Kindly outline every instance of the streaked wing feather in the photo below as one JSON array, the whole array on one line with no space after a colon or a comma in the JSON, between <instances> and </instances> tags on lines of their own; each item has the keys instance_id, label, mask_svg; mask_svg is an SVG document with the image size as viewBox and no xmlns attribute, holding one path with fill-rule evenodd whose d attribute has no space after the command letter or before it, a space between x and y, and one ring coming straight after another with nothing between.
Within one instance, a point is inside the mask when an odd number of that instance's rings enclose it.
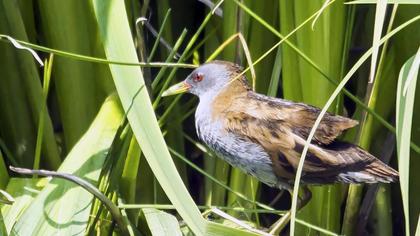
<instances>
[{"instance_id":1,"label":"streaked wing feather","mask_svg":"<svg viewBox=\"0 0 420 236\"><path fill-rule=\"evenodd\" d=\"M252 141L261 145L265 148L268 152L278 150L278 148L292 149L294 146L294 140L292 136L288 135L288 131L286 126L284 126L280 123L254 117L244 112L226 111L223 115L225 119L225 126L227 130L241 136L245 136Z\"/></svg>"},{"instance_id":2,"label":"streaked wing feather","mask_svg":"<svg viewBox=\"0 0 420 236\"><path fill-rule=\"evenodd\" d=\"M301 103L296 103L282 99L269 97L251 92L249 92L247 98L251 98L252 103L258 104L257 107L264 112L259 114L259 118L270 120L281 120L290 126L293 133L305 139L307 139L311 129L315 122L320 112L318 108ZM329 144L345 130L358 124L358 122L349 118L328 113L326 113L316 131L314 138L316 142L324 144ZM251 112L252 106L246 106L251 108L246 111Z\"/></svg>"},{"instance_id":3,"label":"streaked wing feather","mask_svg":"<svg viewBox=\"0 0 420 236\"><path fill-rule=\"evenodd\" d=\"M273 169L278 177L286 179L293 179L297 168L301 152L303 148L302 144L303 140L292 132L289 127L278 121L271 120L259 119L243 112L227 111L223 114L227 131L243 137L262 146L270 156L273 165ZM304 173L313 173L324 172L331 168L337 167L342 164L336 160L333 156L312 144L307 155L303 169Z\"/></svg>"},{"instance_id":4,"label":"streaked wing feather","mask_svg":"<svg viewBox=\"0 0 420 236\"><path fill-rule=\"evenodd\" d=\"M313 143L310 144L303 168L303 172L302 181L306 183L321 184L327 184L337 182L359 183L364 182L390 182L398 179L398 173L367 152L355 145L338 141L328 144L320 146ZM277 177L284 180L283 182L290 183L294 178L298 165L305 141L301 136L295 134L287 124L287 123L279 119L275 120L261 119L244 112L239 112L235 110L228 109L223 112L226 130L260 145L269 155L273 166L273 170ZM253 105L248 103L248 107Z\"/></svg>"}]
</instances>

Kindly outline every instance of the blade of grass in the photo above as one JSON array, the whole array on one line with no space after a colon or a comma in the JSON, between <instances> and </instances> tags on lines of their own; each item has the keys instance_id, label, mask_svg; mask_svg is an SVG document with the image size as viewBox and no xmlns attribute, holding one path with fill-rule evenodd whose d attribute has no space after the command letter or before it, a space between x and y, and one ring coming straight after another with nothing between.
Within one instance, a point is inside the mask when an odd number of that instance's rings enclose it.
<instances>
[{"instance_id":1,"label":"blade of grass","mask_svg":"<svg viewBox=\"0 0 420 236\"><path fill-rule=\"evenodd\" d=\"M139 167L140 162L141 150L134 136L133 136L131 140L127 155L124 169L121 177L119 190L126 203L131 203L135 202L136 196L136 186L137 178Z\"/></svg>"},{"instance_id":2,"label":"blade of grass","mask_svg":"<svg viewBox=\"0 0 420 236\"><path fill-rule=\"evenodd\" d=\"M35 153L33 168L34 169L39 169L41 157L42 139L44 131L44 127L45 123L44 122L47 111L46 108L47 99L49 90L51 73L53 62L53 54L50 54L49 60L45 62L44 73L43 87L42 94L43 101L41 105L41 110L39 116L38 128L37 135ZM37 178L36 174L32 177Z\"/></svg>"},{"instance_id":3,"label":"blade of grass","mask_svg":"<svg viewBox=\"0 0 420 236\"><path fill-rule=\"evenodd\" d=\"M154 55L156 51L158 44L159 46L160 39L162 35L164 29L169 16L171 12L171 9L168 9L160 27L160 29L157 36L156 35L156 39L151 51L147 60L147 62L150 62Z\"/></svg>"},{"instance_id":4,"label":"blade of grass","mask_svg":"<svg viewBox=\"0 0 420 236\"><path fill-rule=\"evenodd\" d=\"M411 56L415 54L418 49L420 40L420 31L419 22L412 26L406 29L403 34L398 34L398 37L391 41L391 45L395 48L395 64L391 75L394 80L398 77L400 70L403 65ZM414 189L420 189L420 181L415 181L420 179L420 172L418 170L420 166L420 154L411 150L410 155L410 178L409 189L410 187L409 196L410 220L410 236L415 233L417 222L420 210L420 201L416 200L420 198L420 192ZM417 96L420 89L420 84L417 77L417 94L415 97L414 111L412 123L412 127L411 140L420 140L420 132L418 132L420 127L420 96ZM399 5L399 9L395 21L398 25L407 20L420 14L420 6L406 5ZM390 115L395 118L395 112ZM395 108L395 99L392 103ZM401 203L399 209L403 210ZM394 85L395 89L397 84L395 81ZM399 225L401 230L403 225Z\"/></svg>"},{"instance_id":5,"label":"blade of grass","mask_svg":"<svg viewBox=\"0 0 420 236\"><path fill-rule=\"evenodd\" d=\"M254 228L245 223L238 219L224 212L217 208L211 208L210 211L215 214L226 220L227 220L239 226L248 230L256 233L260 235L267 236L271 236L271 235L265 232Z\"/></svg>"},{"instance_id":6,"label":"blade of grass","mask_svg":"<svg viewBox=\"0 0 420 236\"><path fill-rule=\"evenodd\" d=\"M299 61L299 55L295 53L292 47L283 46L281 47L282 53L282 78L299 78L301 77L299 69L299 65L293 62ZM280 25L281 33L286 34L294 29L295 22L294 9L294 3L290 1L280 1L280 20ZM294 88L292 89L283 89L283 97L295 101L302 101L303 97L302 92L302 85L300 79L282 79L282 84L283 88ZM296 35L290 35L290 41L295 42L296 40Z\"/></svg>"},{"instance_id":7,"label":"blade of grass","mask_svg":"<svg viewBox=\"0 0 420 236\"><path fill-rule=\"evenodd\" d=\"M328 6L328 4L330 0L325 0L319 12L318 12L311 25L311 29L314 30L315 25L321 15Z\"/></svg>"},{"instance_id":8,"label":"blade of grass","mask_svg":"<svg viewBox=\"0 0 420 236\"><path fill-rule=\"evenodd\" d=\"M0 189L5 189L7 185L8 181L9 183L9 178L10 178L4 161L5 161L2 151L0 149Z\"/></svg>"},{"instance_id":9,"label":"blade of grass","mask_svg":"<svg viewBox=\"0 0 420 236\"><path fill-rule=\"evenodd\" d=\"M374 25L373 46L373 51L371 59L371 63L369 79L369 83L372 84L374 80L375 76L376 66L378 53L379 51L379 46L378 44L382 33L382 29L384 24L384 20L386 11L387 4L387 0L378 0L377 5L376 3L375 21Z\"/></svg>"},{"instance_id":10,"label":"blade of grass","mask_svg":"<svg viewBox=\"0 0 420 236\"><path fill-rule=\"evenodd\" d=\"M248 212L265 214L283 214L287 212L285 211L279 210L257 209L253 209L240 207L220 206L214 206L210 205L210 206L205 205L207 206L200 205L202 206L197 206L199 209L206 210L210 209L215 208L222 210L244 211ZM153 208L163 210L172 210L176 209L175 206L167 204L122 204L117 207L124 209L134 209L149 208Z\"/></svg>"},{"instance_id":11,"label":"blade of grass","mask_svg":"<svg viewBox=\"0 0 420 236\"><path fill-rule=\"evenodd\" d=\"M1 205L1 213L7 232L5 235L11 235L12 229L15 224L24 212L32 203L34 199L45 185L49 181L45 178L40 179L26 178L11 178L7 186L6 191L15 197L15 201L13 205Z\"/></svg>"},{"instance_id":12,"label":"blade of grass","mask_svg":"<svg viewBox=\"0 0 420 236\"><path fill-rule=\"evenodd\" d=\"M181 45L187 33L187 31L188 30L184 29L178 38L174 46L172 51L169 54L165 61L165 63L169 63L171 61ZM167 67L163 67L159 72L154 79L152 83L152 89L155 90L157 89L157 85L158 85L163 76L166 71Z\"/></svg>"},{"instance_id":13,"label":"blade of grass","mask_svg":"<svg viewBox=\"0 0 420 236\"><path fill-rule=\"evenodd\" d=\"M413 111L415 92L418 72L419 68L416 62L420 57L420 46L416 55L408 60L401 69L398 81L396 109L397 139L397 148L399 160L399 164L400 182L403 205L403 209L405 218L405 226L406 236L410 235L409 218L409 188L410 154L409 141L411 134ZM411 83L407 86L408 90L406 94L404 92L405 83ZM409 73L413 70L413 73Z\"/></svg>"},{"instance_id":14,"label":"blade of grass","mask_svg":"<svg viewBox=\"0 0 420 236\"><path fill-rule=\"evenodd\" d=\"M106 60L108 59L98 57L85 55L83 54L70 52L69 50L61 50L35 44L27 42L28 41L18 40L12 37L18 43L28 47L42 52L51 53L62 57L71 58L75 60L86 61L104 64L126 65L128 66L151 67L165 67L163 66L186 68L196 68L197 65L181 63L171 63L153 62L147 63L149 62L130 62L111 60ZM7 38L12 36L4 34L0 34L0 41L11 43Z\"/></svg>"},{"instance_id":15,"label":"blade of grass","mask_svg":"<svg viewBox=\"0 0 420 236\"><path fill-rule=\"evenodd\" d=\"M225 1L222 6L223 8L224 16L222 19L222 39L228 39L224 42L228 42L232 35L236 34L237 33L239 29L238 20L237 21L238 15L238 6L232 1ZM234 42L226 47L222 47L224 48L223 53L223 57L224 59L230 61L237 62L242 59L238 57L238 53L236 50L239 42L235 41Z\"/></svg>"},{"instance_id":16,"label":"blade of grass","mask_svg":"<svg viewBox=\"0 0 420 236\"><path fill-rule=\"evenodd\" d=\"M250 52L247 44L245 39L241 33L236 33L231 36L218 47L206 60L206 62L208 62L214 60L228 45L234 41L232 40L238 39L242 46L248 65L249 65L252 79L252 87L254 91L255 89L256 79L255 70L253 66L253 65Z\"/></svg>"},{"instance_id":17,"label":"blade of grass","mask_svg":"<svg viewBox=\"0 0 420 236\"><path fill-rule=\"evenodd\" d=\"M280 76L282 69L283 60L282 59L282 49L279 47L277 50L272 72L270 82L267 93L268 96L276 97L277 95L278 90L280 81Z\"/></svg>"},{"instance_id":18,"label":"blade of grass","mask_svg":"<svg viewBox=\"0 0 420 236\"><path fill-rule=\"evenodd\" d=\"M26 50L30 52L36 61L41 65L39 66L44 66L44 62L43 64L42 60L33 49L23 46L16 41L15 39L9 36L5 35L5 37L15 48L20 49Z\"/></svg>"},{"instance_id":19,"label":"blade of grass","mask_svg":"<svg viewBox=\"0 0 420 236\"><path fill-rule=\"evenodd\" d=\"M151 235L155 235L180 236L182 235L177 218L172 215L162 211L152 208L142 208L140 219L144 220L142 226L149 228Z\"/></svg>"},{"instance_id":20,"label":"blade of grass","mask_svg":"<svg viewBox=\"0 0 420 236\"><path fill-rule=\"evenodd\" d=\"M420 3L416 0L387 0L388 4L418 4ZM344 4L376 4L378 3L377 0L358 0L354 1L347 2Z\"/></svg>"}]
</instances>

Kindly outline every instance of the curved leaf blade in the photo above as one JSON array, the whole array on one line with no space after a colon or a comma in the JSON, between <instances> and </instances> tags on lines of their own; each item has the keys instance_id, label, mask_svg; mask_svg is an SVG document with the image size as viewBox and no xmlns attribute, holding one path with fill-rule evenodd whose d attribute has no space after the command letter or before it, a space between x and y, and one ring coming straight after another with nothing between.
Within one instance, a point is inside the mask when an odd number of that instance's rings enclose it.
<instances>
[{"instance_id":1,"label":"curved leaf blade","mask_svg":"<svg viewBox=\"0 0 420 236\"><path fill-rule=\"evenodd\" d=\"M403 203L403 208L405 219L406 235L409 235L410 230L409 223L409 181L410 159L410 143L412 123L413 111L414 105L415 91L419 67L415 59L420 56L420 47L416 56L411 58L405 63L401 69L399 76L397 90L396 113L396 126L397 148L399 168L400 178L400 184ZM404 87L407 87L407 92L404 94ZM411 84L406 86L406 82Z\"/></svg>"}]
</instances>

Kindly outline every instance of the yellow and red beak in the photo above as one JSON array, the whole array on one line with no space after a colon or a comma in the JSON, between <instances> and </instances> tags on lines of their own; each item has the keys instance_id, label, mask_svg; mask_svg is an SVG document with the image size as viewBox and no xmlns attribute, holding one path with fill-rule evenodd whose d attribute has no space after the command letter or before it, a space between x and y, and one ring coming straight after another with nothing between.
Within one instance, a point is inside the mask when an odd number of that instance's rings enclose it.
<instances>
[{"instance_id":1,"label":"yellow and red beak","mask_svg":"<svg viewBox=\"0 0 420 236\"><path fill-rule=\"evenodd\" d=\"M191 87L189 84L184 81L181 82L176 84L172 86L165 91L163 92L162 97L169 96L177 94L184 93L189 91Z\"/></svg>"}]
</instances>

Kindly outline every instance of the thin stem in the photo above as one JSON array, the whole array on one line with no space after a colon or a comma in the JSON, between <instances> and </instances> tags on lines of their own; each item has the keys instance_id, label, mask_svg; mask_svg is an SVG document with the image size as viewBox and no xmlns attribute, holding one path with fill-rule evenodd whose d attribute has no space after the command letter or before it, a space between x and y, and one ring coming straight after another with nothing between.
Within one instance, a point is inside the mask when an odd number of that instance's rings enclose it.
<instances>
[{"instance_id":1,"label":"thin stem","mask_svg":"<svg viewBox=\"0 0 420 236\"><path fill-rule=\"evenodd\" d=\"M108 198L93 185L87 181L81 178L71 174L65 173L60 173L55 171L41 170L34 170L9 166L10 170L17 173L27 175L37 175L50 177L54 177L64 179L72 182L78 185L93 195L101 201L109 211L115 221L118 225L124 235L129 235L127 227L125 223L118 207Z\"/></svg>"},{"instance_id":2,"label":"thin stem","mask_svg":"<svg viewBox=\"0 0 420 236\"><path fill-rule=\"evenodd\" d=\"M93 62L107 64L111 64L131 66L150 67L164 67L169 66L167 67L188 68L196 68L198 65L179 63L173 63L153 62L147 63L149 62L127 62L108 60L101 58L83 55L81 54L72 53L65 51L54 49L47 47L34 44L20 40L14 40L17 42L29 48L44 52L51 53L59 56L68 57L77 60ZM6 37L11 37L4 34L0 34L0 41L11 43Z\"/></svg>"}]
</instances>

